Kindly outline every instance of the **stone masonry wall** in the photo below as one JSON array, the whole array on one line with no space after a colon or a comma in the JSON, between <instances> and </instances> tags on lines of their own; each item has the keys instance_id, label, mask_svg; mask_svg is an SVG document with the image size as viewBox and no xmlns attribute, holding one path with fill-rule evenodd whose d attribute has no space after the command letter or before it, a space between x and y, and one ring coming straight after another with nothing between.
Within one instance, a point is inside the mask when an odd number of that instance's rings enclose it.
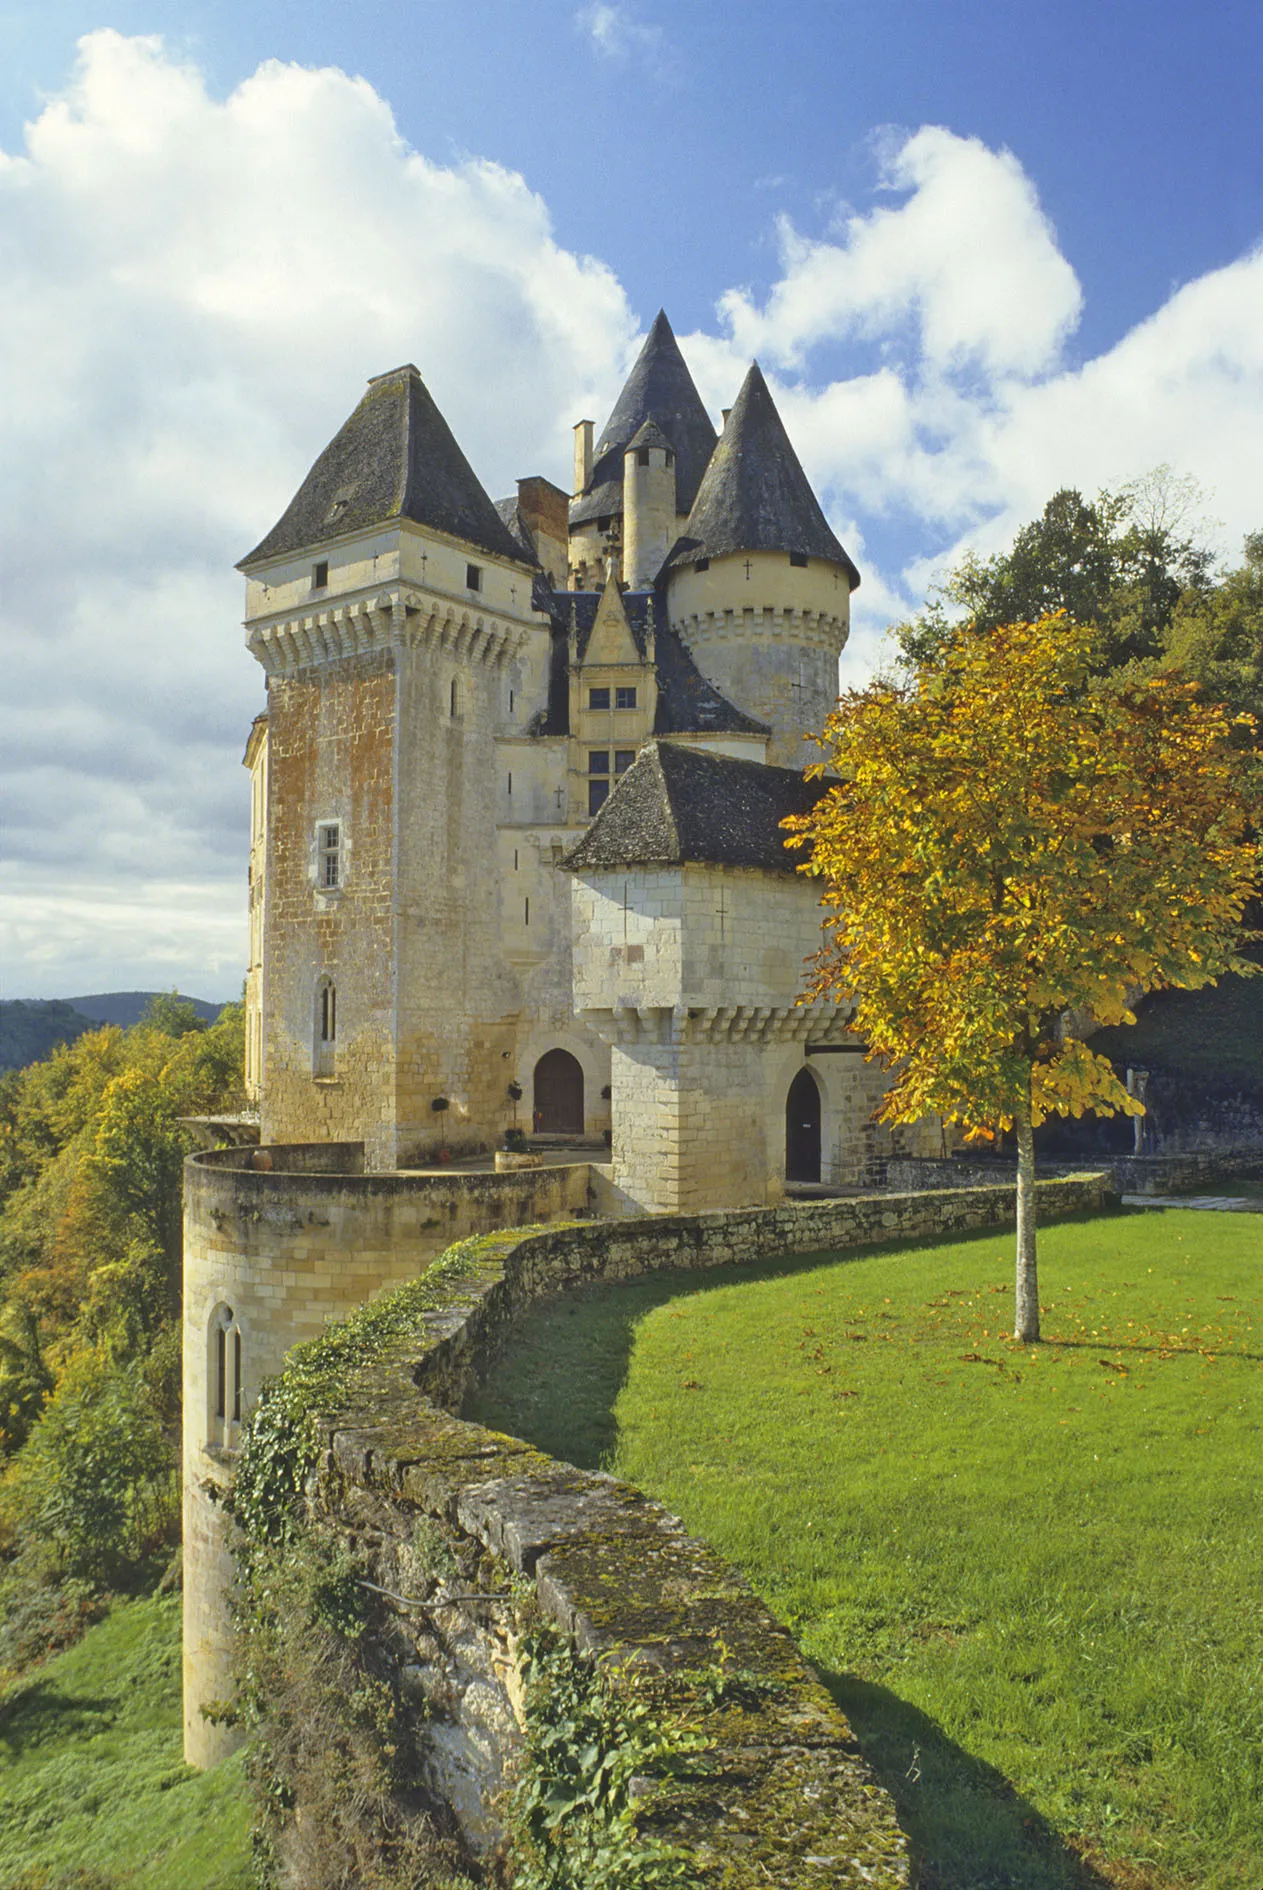
<instances>
[{"instance_id":1,"label":"stone masonry wall","mask_svg":"<svg viewBox=\"0 0 1263 1890\"><path fill-rule=\"evenodd\" d=\"M664 1510L628 1485L552 1461L528 1445L462 1421L456 1414L525 1308L540 1297L599 1279L617 1280L660 1268L726 1265L776 1254L844 1248L886 1238L936 1236L1011 1220L1013 1189L999 1188L794 1204L771 1209L581 1225L480 1241L466 1268L402 1336L393 1337L320 1424L324 1457L312 1514L368 1553L383 1615L379 1635L417 1712L409 1734L421 1744L426 1787L450 1806L474 1851L488 1850L502 1836L502 1789L520 1753L523 1704L512 1577L527 1578L539 1608L584 1659L599 1661L619 1691L687 1724L707 1742L704 1758L682 1778L645 1777L637 1803L641 1826L692 1851L698 1885L743 1890L765 1885L900 1890L909 1883L907 1852L889 1801L860 1759L847 1723L780 1627L736 1572ZM1100 1174L1038 1184L1043 1215L1104 1208L1114 1197ZM723 1699L724 1661L742 1672L742 1698Z\"/></svg>"}]
</instances>

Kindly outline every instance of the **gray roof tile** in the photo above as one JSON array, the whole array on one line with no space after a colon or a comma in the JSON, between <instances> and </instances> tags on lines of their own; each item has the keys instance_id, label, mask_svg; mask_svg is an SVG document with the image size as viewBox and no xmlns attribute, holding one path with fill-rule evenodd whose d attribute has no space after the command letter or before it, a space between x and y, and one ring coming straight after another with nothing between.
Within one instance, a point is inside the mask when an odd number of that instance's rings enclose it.
<instances>
[{"instance_id":1,"label":"gray roof tile","mask_svg":"<svg viewBox=\"0 0 1263 1890\"><path fill-rule=\"evenodd\" d=\"M316 546L333 537L405 519L440 531L473 547L521 563L530 562L477 479L415 367L409 365L374 378L353 414L317 459L292 502L268 535L241 562L241 568Z\"/></svg>"},{"instance_id":2,"label":"gray roof tile","mask_svg":"<svg viewBox=\"0 0 1263 1890\"><path fill-rule=\"evenodd\" d=\"M805 855L786 849L779 822L789 815L807 812L828 789L828 781L807 781L795 771L690 749L676 742L652 742L645 745L631 768L617 782L589 828L562 863L572 872L596 872L636 866L722 865L792 873Z\"/></svg>"},{"instance_id":3,"label":"gray roof tile","mask_svg":"<svg viewBox=\"0 0 1263 1890\"><path fill-rule=\"evenodd\" d=\"M646 421L654 420L676 454L677 510L684 512L692 505L717 437L664 312L660 310L639 356L607 422L595 449L592 476L583 494L571 502L570 519L572 526L602 516L621 516L623 507L623 453Z\"/></svg>"},{"instance_id":4,"label":"gray roof tile","mask_svg":"<svg viewBox=\"0 0 1263 1890\"><path fill-rule=\"evenodd\" d=\"M845 567L852 590L858 586L861 575L826 521L756 362L751 366L702 479L683 535L668 558L668 569L684 566L702 559L753 551L796 553L827 560Z\"/></svg>"}]
</instances>

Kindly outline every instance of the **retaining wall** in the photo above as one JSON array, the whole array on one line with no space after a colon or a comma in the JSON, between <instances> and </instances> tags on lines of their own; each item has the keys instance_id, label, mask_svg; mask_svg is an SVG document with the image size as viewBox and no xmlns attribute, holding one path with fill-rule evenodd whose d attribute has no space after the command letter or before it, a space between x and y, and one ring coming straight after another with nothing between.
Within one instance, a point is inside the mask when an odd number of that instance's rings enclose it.
<instances>
[{"instance_id":1,"label":"retaining wall","mask_svg":"<svg viewBox=\"0 0 1263 1890\"><path fill-rule=\"evenodd\" d=\"M1119 1193L1163 1194L1189 1190L1203 1183L1263 1178L1263 1147L1241 1147L1132 1156L1102 1156L1100 1166L1108 1171ZM888 1186L899 1189L972 1188L985 1185L1015 1187L1015 1166L1000 1162L903 1157L892 1159L888 1166ZM1036 1171L1042 1176L1056 1177L1081 1172L1082 1164L1039 1162Z\"/></svg>"},{"instance_id":2,"label":"retaining wall","mask_svg":"<svg viewBox=\"0 0 1263 1890\"><path fill-rule=\"evenodd\" d=\"M451 1808L474 1851L492 1849L501 1838L503 1785L521 1748L522 1702L512 1578L526 1578L538 1607L582 1657L600 1662L620 1691L688 1724L707 1746L687 1775L638 1780L637 1826L690 1850L698 1886L904 1890L910 1881L906 1846L889 1799L862 1762L846 1719L742 1577L663 1508L626 1484L555 1462L525 1443L478 1427L455 1415L529 1304L586 1282L621 1279L668 1267L704 1267L994 1226L1012 1220L1013 1188L1002 1185L972 1190L788 1204L776 1208L588 1224L480 1239L464 1274L381 1350L321 1421L321 1466L310 1497L312 1522L352 1537L369 1560L382 1614L379 1642L403 1697L416 1703L412 1726L430 1792ZM1097 1173L1038 1184L1044 1217L1104 1208L1115 1200L1107 1177ZM741 1685L726 1694L724 1675L740 1674Z\"/></svg>"}]
</instances>

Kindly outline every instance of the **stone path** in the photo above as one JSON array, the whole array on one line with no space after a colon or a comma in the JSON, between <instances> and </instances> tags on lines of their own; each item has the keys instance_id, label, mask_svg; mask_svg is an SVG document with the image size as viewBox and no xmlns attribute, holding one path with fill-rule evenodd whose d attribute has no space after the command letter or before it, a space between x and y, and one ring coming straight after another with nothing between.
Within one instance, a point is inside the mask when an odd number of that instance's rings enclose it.
<instances>
[{"instance_id":1,"label":"stone path","mask_svg":"<svg viewBox=\"0 0 1263 1890\"><path fill-rule=\"evenodd\" d=\"M1124 1193L1121 1198L1124 1205L1146 1208L1172 1208L1227 1212L1263 1213L1263 1199L1235 1196L1213 1195L1183 1196L1168 1196L1132 1193Z\"/></svg>"}]
</instances>

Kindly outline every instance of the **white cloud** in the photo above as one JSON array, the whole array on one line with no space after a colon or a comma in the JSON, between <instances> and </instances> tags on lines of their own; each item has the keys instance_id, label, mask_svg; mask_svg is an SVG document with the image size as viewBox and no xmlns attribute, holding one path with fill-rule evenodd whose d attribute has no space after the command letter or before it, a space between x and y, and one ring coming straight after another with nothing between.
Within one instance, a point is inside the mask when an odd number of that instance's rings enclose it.
<instances>
[{"instance_id":1,"label":"white cloud","mask_svg":"<svg viewBox=\"0 0 1263 1890\"><path fill-rule=\"evenodd\" d=\"M576 23L586 35L597 54L611 61L625 62L635 57L651 65L661 65L665 47L664 33L659 26L638 20L627 7L612 0L596 0L596 3L580 8L575 17Z\"/></svg>"},{"instance_id":2,"label":"white cloud","mask_svg":"<svg viewBox=\"0 0 1263 1890\"><path fill-rule=\"evenodd\" d=\"M486 162L435 165L401 142L386 104L364 81L270 62L222 101L154 41L101 32L84 41L74 82L32 124L24 152L0 158L0 647L6 716L0 763L5 889L0 964L4 996L177 981L215 997L236 990L244 951L241 896L246 782L239 755L262 684L239 639L240 587L230 567L270 526L373 372L416 359L476 469L497 495L523 471L567 478L570 423L582 412L603 420L636 346L636 323L611 268L558 245L544 204L519 176ZM892 195L812 239L783 224L780 276L760 303L747 290L723 296L715 329L681 341L712 412L731 403L751 353L759 352L808 473L864 576L848 663L852 676L881 655L882 626L915 603L936 562L967 544L998 545L1063 482L1092 491L1168 461L1210 490L1230 548L1263 518L1263 256L1253 255L1193 282L1096 360L1065 366L1081 292L1016 158L931 126L891 146L884 177ZM863 357L848 378L837 377L838 343ZM624 11L607 12L611 54Z\"/></svg>"},{"instance_id":3,"label":"white cloud","mask_svg":"<svg viewBox=\"0 0 1263 1890\"><path fill-rule=\"evenodd\" d=\"M839 241L808 240L785 218L779 224L781 276L765 306L757 310L749 293L732 290L719 306L739 348L789 368L802 367L811 349L823 341L854 338L891 339L913 323L923 368L934 372L975 366L987 373L1036 374L1048 368L1078 317L1082 298L1074 272L1062 257L1032 185L1011 153L993 153L979 141L930 125L908 138L887 159L883 182L889 190L910 193L901 205L846 219Z\"/></svg>"}]
</instances>

